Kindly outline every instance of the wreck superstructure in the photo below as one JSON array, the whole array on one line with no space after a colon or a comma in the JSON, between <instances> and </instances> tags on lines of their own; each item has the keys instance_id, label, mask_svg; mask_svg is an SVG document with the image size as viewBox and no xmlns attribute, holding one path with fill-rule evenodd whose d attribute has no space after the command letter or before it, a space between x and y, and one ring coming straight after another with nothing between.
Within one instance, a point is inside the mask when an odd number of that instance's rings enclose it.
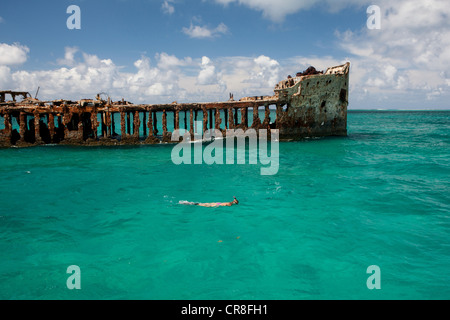
<instances>
[{"instance_id":1,"label":"wreck superstructure","mask_svg":"<svg viewBox=\"0 0 450 320\"><path fill-rule=\"evenodd\" d=\"M328 68L325 72L299 73L294 78L290 76L276 85L272 96L245 97L236 102L232 97L226 102L151 104L134 104L124 101L103 100L99 94L95 99L84 99L77 101L63 100L43 101L33 98L27 92L7 91L0 91L0 129L0 147L23 147L47 144L100 145L154 144L171 141L172 132L168 128L168 113L173 113L173 130L184 129L194 138L194 122L202 121L202 130L215 129L221 130L225 137L227 129L242 129L244 132L249 129L278 129L280 141L295 140L307 137L342 136L347 135L347 112L350 63L339 66ZM270 118L272 109L276 110L274 119ZM250 126L249 109L253 113ZM22 97L22 101L17 101L17 97ZM158 125L158 121L162 121L162 127ZM260 114L264 114L264 118L260 118Z\"/></svg>"}]
</instances>

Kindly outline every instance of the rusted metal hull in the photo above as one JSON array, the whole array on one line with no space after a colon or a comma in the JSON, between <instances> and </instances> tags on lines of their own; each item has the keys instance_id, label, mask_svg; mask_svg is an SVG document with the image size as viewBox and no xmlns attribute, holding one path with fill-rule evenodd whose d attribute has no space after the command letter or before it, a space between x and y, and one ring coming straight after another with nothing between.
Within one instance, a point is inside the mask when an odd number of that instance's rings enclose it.
<instances>
[{"instance_id":1,"label":"rusted metal hull","mask_svg":"<svg viewBox=\"0 0 450 320\"><path fill-rule=\"evenodd\" d=\"M99 96L94 100L66 101L68 100L42 101L31 98L28 93L18 92L14 93L12 101L7 102L4 95L12 93L6 91L0 92L0 119L4 124L4 129L0 130L0 147L24 147L48 144L85 145L90 146L111 145L153 144L171 141L172 132L168 130L167 115L173 112L173 130L184 129L194 138L194 122L201 121L203 130L218 129L226 136L226 129L242 129L245 133L246 129L279 129L280 140L298 140L306 137L343 136L347 135L347 116L349 73L349 63L342 66L330 68L323 74L303 75L282 81L275 87L275 95L262 97L249 97L236 101L204 103L177 103L152 105L148 104L132 104L124 101L114 102L101 100ZM15 95L22 95L25 99L20 102L15 101ZM158 121L162 121L162 132L158 132ZM276 109L276 117L272 120L270 112ZM18 128L13 129L13 120L18 124ZM249 110L252 110L253 118L249 120ZM185 114L180 124L180 113ZM260 114L264 113L264 118L260 118Z\"/></svg>"}]
</instances>

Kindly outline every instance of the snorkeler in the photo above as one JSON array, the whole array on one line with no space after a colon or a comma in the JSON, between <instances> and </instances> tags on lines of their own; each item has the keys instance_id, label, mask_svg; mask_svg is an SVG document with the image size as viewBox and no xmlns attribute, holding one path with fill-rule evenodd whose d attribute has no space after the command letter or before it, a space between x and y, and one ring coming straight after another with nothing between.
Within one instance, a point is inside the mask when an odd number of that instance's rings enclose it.
<instances>
[{"instance_id":1,"label":"snorkeler","mask_svg":"<svg viewBox=\"0 0 450 320\"><path fill-rule=\"evenodd\" d=\"M233 204L237 204L240 202L235 198L237 197L233 197L234 199L234 200L230 202L226 202L220 203L222 202L212 203L201 203L195 202L181 201L178 203L182 204L189 205L194 205L206 207L213 207L228 206L232 206Z\"/></svg>"}]
</instances>

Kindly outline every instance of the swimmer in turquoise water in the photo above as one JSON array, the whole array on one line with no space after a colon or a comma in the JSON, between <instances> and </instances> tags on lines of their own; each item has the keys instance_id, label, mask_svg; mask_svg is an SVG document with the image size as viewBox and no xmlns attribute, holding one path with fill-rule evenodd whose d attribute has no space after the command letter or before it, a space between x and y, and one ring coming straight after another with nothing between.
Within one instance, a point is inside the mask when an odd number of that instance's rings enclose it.
<instances>
[{"instance_id":1,"label":"swimmer in turquoise water","mask_svg":"<svg viewBox=\"0 0 450 320\"><path fill-rule=\"evenodd\" d=\"M226 202L208 203L202 203L194 202L182 201L178 202L181 204L190 205L194 205L206 207L214 207L227 206L231 206L234 204L239 204L239 201L234 196L234 200L230 202Z\"/></svg>"}]
</instances>

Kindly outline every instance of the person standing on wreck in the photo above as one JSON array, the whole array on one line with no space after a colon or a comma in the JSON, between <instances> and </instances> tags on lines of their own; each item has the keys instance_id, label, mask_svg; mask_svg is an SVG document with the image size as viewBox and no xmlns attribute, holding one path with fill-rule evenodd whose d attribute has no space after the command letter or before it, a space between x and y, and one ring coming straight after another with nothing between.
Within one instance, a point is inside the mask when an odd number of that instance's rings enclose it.
<instances>
[{"instance_id":1,"label":"person standing on wreck","mask_svg":"<svg viewBox=\"0 0 450 320\"><path fill-rule=\"evenodd\" d=\"M182 204L189 205L194 205L206 207L214 207L227 206L231 206L234 204L239 204L239 201L235 198L237 197L233 197L234 199L234 200L230 202L226 202L220 203L222 202L212 203L201 203L195 202L181 201L178 203Z\"/></svg>"}]
</instances>

